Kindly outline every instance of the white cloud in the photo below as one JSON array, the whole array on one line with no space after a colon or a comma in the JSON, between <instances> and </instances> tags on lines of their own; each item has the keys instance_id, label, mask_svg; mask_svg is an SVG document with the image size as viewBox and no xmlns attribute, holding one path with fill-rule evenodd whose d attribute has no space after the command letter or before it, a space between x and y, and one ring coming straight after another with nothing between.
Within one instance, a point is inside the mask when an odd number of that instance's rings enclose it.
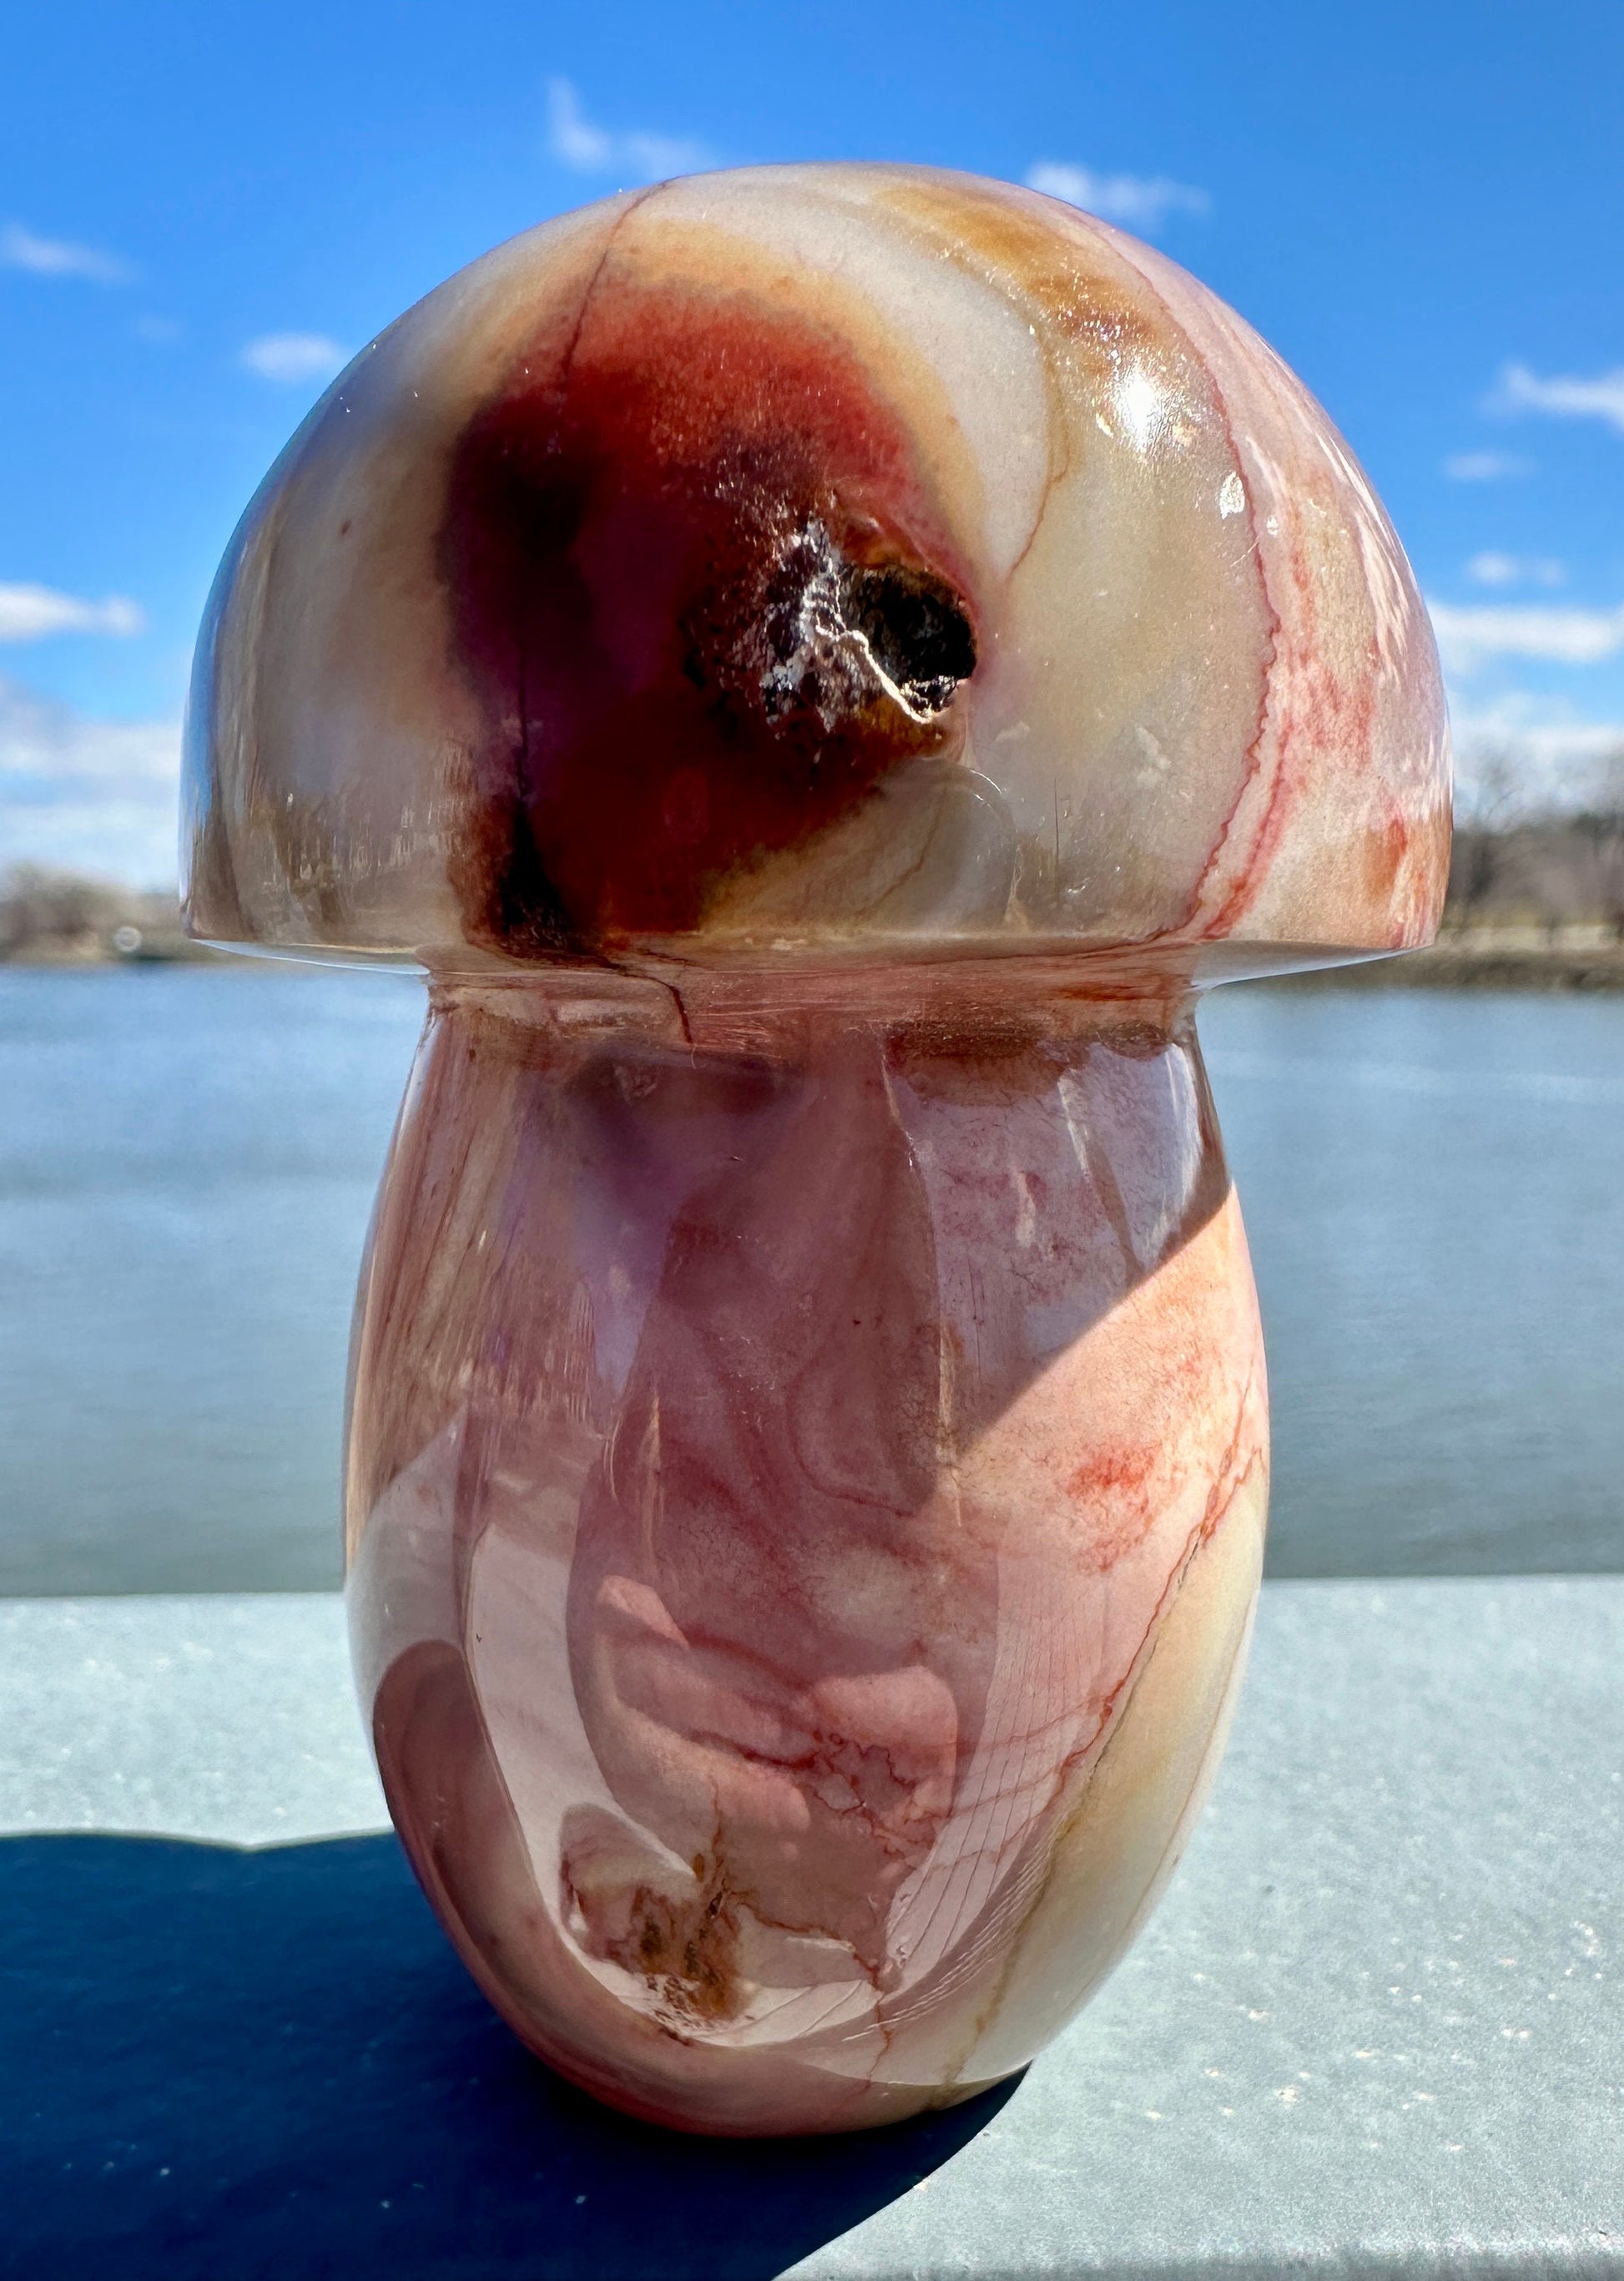
<instances>
[{"instance_id":1,"label":"white cloud","mask_svg":"<svg viewBox=\"0 0 1624 2281\"><path fill-rule=\"evenodd\" d=\"M1468 675L1496 658L1511 657L1575 665L1599 663L1624 651L1624 606L1611 611L1527 606L1451 606L1429 601L1428 607L1442 660L1451 670Z\"/></svg>"},{"instance_id":2,"label":"white cloud","mask_svg":"<svg viewBox=\"0 0 1624 2281\"><path fill-rule=\"evenodd\" d=\"M117 878L135 886L170 886L175 878L181 726L177 722L120 723L94 720L0 677L0 869L28 862Z\"/></svg>"},{"instance_id":3,"label":"white cloud","mask_svg":"<svg viewBox=\"0 0 1624 2281\"><path fill-rule=\"evenodd\" d=\"M652 182L700 170L714 162L700 143L645 130L608 130L586 118L577 91L568 80L555 75L547 81L547 149L552 159L576 174L612 175L624 181Z\"/></svg>"},{"instance_id":4,"label":"white cloud","mask_svg":"<svg viewBox=\"0 0 1624 2281\"><path fill-rule=\"evenodd\" d=\"M1444 473L1451 481L1473 483L1490 482L1527 476L1534 472L1534 462L1520 456L1491 451L1477 451L1451 454L1443 463Z\"/></svg>"},{"instance_id":5,"label":"white cloud","mask_svg":"<svg viewBox=\"0 0 1624 2281\"><path fill-rule=\"evenodd\" d=\"M1496 551L1485 551L1473 556L1466 565L1466 575L1473 583L1492 587L1505 587L1528 583L1551 589L1566 582L1566 565L1553 558L1524 558Z\"/></svg>"},{"instance_id":6,"label":"white cloud","mask_svg":"<svg viewBox=\"0 0 1624 2281\"><path fill-rule=\"evenodd\" d=\"M0 584L0 642L30 642L64 632L104 633L125 638L143 630L146 619L138 606L126 598L114 596L96 603L35 584Z\"/></svg>"},{"instance_id":7,"label":"white cloud","mask_svg":"<svg viewBox=\"0 0 1624 2281\"><path fill-rule=\"evenodd\" d=\"M333 377L348 360L348 352L328 336L306 332L288 332L266 335L247 343L240 352L239 362L255 375L282 385L296 386Z\"/></svg>"},{"instance_id":8,"label":"white cloud","mask_svg":"<svg viewBox=\"0 0 1624 2281\"><path fill-rule=\"evenodd\" d=\"M1505 367L1486 408L1501 413L1528 411L1559 417L1596 417L1624 434L1624 366L1591 379L1558 375L1543 379L1524 365L1513 363Z\"/></svg>"},{"instance_id":9,"label":"white cloud","mask_svg":"<svg viewBox=\"0 0 1624 2281\"><path fill-rule=\"evenodd\" d=\"M1125 174L1103 174L1075 163L1044 160L1032 165L1025 179L1027 186L1109 220L1144 231L1154 232L1176 211L1203 217L1210 209L1210 199L1207 191L1161 176L1146 178Z\"/></svg>"},{"instance_id":10,"label":"white cloud","mask_svg":"<svg viewBox=\"0 0 1624 2281\"><path fill-rule=\"evenodd\" d=\"M15 268L40 276L76 278L96 282L113 284L129 282L136 274L129 264L104 251L75 243L43 237L13 220L0 227L0 267Z\"/></svg>"},{"instance_id":11,"label":"white cloud","mask_svg":"<svg viewBox=\"0 0 1624 2281\"><path fill-rule=\"evenodd\" d=\"M1595 785L1599 769L1624 747L1624 722L1580 721L1559 701L1518 693L1504 697L1490 707L1473 708L1457 695L1450 707L1457 762L1457 811L1463 820L1503 803L1508 793L1514 802L1535 808L1573 808L1581 806Z\"/></svg>"}]
</instances>

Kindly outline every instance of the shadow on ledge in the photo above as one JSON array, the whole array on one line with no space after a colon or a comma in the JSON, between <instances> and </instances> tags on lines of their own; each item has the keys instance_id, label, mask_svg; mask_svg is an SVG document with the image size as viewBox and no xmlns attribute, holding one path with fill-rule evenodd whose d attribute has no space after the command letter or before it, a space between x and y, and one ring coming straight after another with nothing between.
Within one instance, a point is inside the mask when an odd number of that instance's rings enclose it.
<instances>
[{"instance_id":1,"label":"shadow on ledge","mask_svg":"<svg viewBox=\"0 0 1624 2281\"><path fill-rule=\"evenodd\" d=\"M256 1852L167 1841L97 1836L0 1839L0 2010L8 2059L0 2084L0 2272L76 2281L79 2276L177 2281L386 2273L394 2280L765 2281L905 2192L976 2135L1009 2096L1008 2084L953 2110L874 2133L807 2141L720 2142L676 2135L620 2119L570 2089L523 2052L463 1977L391 1837L332 1841Z\"/></svg>"}]
</instances>

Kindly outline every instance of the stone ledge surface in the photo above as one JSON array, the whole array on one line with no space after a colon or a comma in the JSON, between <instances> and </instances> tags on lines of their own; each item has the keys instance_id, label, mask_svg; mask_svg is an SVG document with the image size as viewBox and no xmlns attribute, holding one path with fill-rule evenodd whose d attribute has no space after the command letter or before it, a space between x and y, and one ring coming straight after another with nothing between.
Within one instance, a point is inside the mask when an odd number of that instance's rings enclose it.
<instances>
[{"instance_id":1,"label":"stone ledge surface","mask_svg":"<svg viewBox=\"0 0 1624 2281\"><path fill-rule=\"evenodd\" d=\"M150 2266L124 2238L89 2254L91 2199L51 2201L39 2262L5 2270L156 2272L261 2270L251 2245L278 2192L298 2196L325 2244L299 2271L346 2270L374 2256L396 2276L874 2277L1117 2275L1624 2274L1624 2002L1617 1965L1624 1924L1624 1577L1268 1585L1234 1742L1210 1806L1172 1891L1112 1983L1002 2104L890 2133L777 2153L670 2140L556 2098L536 2129L533 2206L504 2184L455 2099L430 2105L399 2146L420 2218L407 2237L391 2231L392 2195L336 2201L342 2182L290 2170L284 2110L308 2092L245 2050L243 2081L259 2122L178 2234L165 2234L159 2187L138 2237L163 2246ZM262 1848L381 1827L383 1813L351 1697L336 1598L298 1597L12 1603L0 1607L0 1829L143 1832ZM442 1999L415 2016L391 1969L393 2099L436 2089ZM638 2231L634 2200L597 2217L601 2169L621 2149L630 2198L656 2173L671 2204ZM321 2081L344 2080L349 2027L298 2016L281 2031L321 2047ZM145 2145L120 2109L117 2053L104 2102L111 2145ZM335 1874L379 1855L305 1845ZM786 2225L780 2179L793 2172L796 2220ZM50 2069L30 2110L49 2122Z\"/></svg>"},{"instance_id":2,"label":"stone ledge surface","mask_svg":"<svg viewBox=\"0 0 1624 2281\"><path fill-rule=\"evenodd\" d=\"M350 1676L342 1596L334 1593L18 1599L0 1604L0 1833L97 1831L256 1846L388 1829L389 1817L367 1747Z\"/></svg>"}]
</instances>

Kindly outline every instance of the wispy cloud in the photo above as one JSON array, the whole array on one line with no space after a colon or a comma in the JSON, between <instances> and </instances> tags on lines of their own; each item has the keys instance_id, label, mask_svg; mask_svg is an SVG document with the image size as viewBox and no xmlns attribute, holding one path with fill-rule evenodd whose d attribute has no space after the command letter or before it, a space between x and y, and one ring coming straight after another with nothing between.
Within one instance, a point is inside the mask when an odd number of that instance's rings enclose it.
<instances>
[{"instance_id":1,"label":"wispy cloud","mask_svg":"<svg viewBox=\"0 0 1624 2281\"><path fill-rule=\"evenodd\" d=\"M556 75L547 81L547 150L552 159L570 171L584 175L613 176L623 181L651 182L700 170L715 163L713 157L700 142L644 129L610 130L588 119L574 84Z\"/></svg>"},{"instance_id":2,"label":"wispy cloud","mask_svg":"<svg viewBox=\"0 0 1624 2281\"><path fill-rule=\"evenodd\" d=\"M1555 558L1527 558L1496 551L1485 551L1473 555L1465 565L1467 578L1479 584L1500 589L1525 584L1553 588L1566 583L1566 567Z\"/></svg>"},{"instance_id":3,"label":"wispy cloud","mask_svg":"<svg viewBox=\"0 0 1624 2281\"><path fill-rule=\"evenodd\" d=\"M1576 665L1601 663L1624 651L1624 606L1612 611L1524 606L1452 606L1429 601L1429 610L1443 661L1450 669L1467 676L1496 658L1512 658Z\"/></svg>"},{"instance_id":4,"label":"wispy cloud","mask_svg":"<svg viewBox=\"0 0 1624 2281\"><path fill-rule=\"evenodd\" d=\"M282 385L303 385L333 377L348 360L348 351L327 335L305 332L284 332L259 336L246 344L240 352L239 362L254 375Z\"/></svg>"},{"instance_id":5,"label":"wispy cloud","mask_svg":"<svg viewBox=\"0 0 1624 2281\"><path fill-rule=\"evenodd\" d=\"M145 617L136 603L115 595L98 601L86 600L35 583L0 584L0 642L26 643L67 632L132 636L144 630Z\"/></svg>"},{"instance_id":6,"label":"wispy cloud","mask_svg":"<svg viewBox=\"0 0 1624 2281\"><path fill-rule=\"evenodd\" d=\"M1590 379L1564 375L1543 379L1524 365L1514 363L1507 365L1484 408L1501 414L1531 412L1556 417L1598 418L1624 435L1624 366Z\"/></svg>"},{"instance_id":7,"label":"wispy cloud","mask_svg":"<svg viewBox=\"0 0 1624 2281\"><path fill-rule=\"evenodd\" d=\"M1144 177L1125 174L1102 174L1073 162L1044 160L1033 164L1025 178L1027 186L1110 220L1145 232L1156 232L1173 213L1205 217L1212 204L1208 191L1162 176Z\"/></svg>"},{"instance_id":8,"label":"wispy cloud","mask_svg":"<svg viewBox=\"0 0 1624 2281\"><path fill-rule=\"evenodd\" d=\"M1450 454L1443 462L1443 473L1452 481L1468 483L1487 483L1528 476L1535 471L1535 462L1520 456L1494 451L1483 450Z\"/></svg>"},{"instance_id":9,"label":"wispy cloud","mask_svg":"<svg viewBox=\"0 0 1624 2281\"><path fill-rule=\"evenodd\" d=\"M181 729L177 722L122 723L94 720L0 677L0 867L27 861L115 878L136 886L167 885L174 880Z\"/></svg>"},{"instance_id":10,"label":"wispy cloud","mask_svg":"<svg viewBox=\"0 0 1624 2281\"><path fill-rule=\"evenodd\" d=\"M0 225L0 266L46 277L73 278L104 284L119 284L131 282L138 273L127 261L100 250L70 241L54 239L37 235L16 221Z\"/></svg>"}]
</instances>

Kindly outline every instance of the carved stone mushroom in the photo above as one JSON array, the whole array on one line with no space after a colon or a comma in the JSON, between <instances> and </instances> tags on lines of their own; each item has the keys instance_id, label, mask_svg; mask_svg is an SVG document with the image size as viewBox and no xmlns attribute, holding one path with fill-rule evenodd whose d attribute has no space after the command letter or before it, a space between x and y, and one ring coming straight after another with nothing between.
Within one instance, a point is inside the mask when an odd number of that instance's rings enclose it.
<instances>
[{"instance_id":1,"label":"carved stone mushroom","mask_svg":"<svg viewBox=\"0 0 1624 2281\"><path fill-rule=\"evenodd\" d=\"M677 2127L740 2135L860 2127L955 2099L1023 2065L1115 1962L1170 1872L1220 1750L1257 1590L1265 1508L1265 1395L1253 1286L1192 1021L1205 984L1418 946L1435 930L1449 847L1446 727L1432 638L1401 550L1360 469L1313 399L1237 316L1165 259L1069 207L1008 186L909 167L825 165L700 176L604 203L519 237L434 291L353 362L295 437L244 519L208 608L188 735L189 924L208 939L423 965L431 1011L385 1178L359 1303L346 1485L352 1636L389 1802L422 1883L477 1981L528 2044L608 2102Z\"/></svg>"}]
</instances>

